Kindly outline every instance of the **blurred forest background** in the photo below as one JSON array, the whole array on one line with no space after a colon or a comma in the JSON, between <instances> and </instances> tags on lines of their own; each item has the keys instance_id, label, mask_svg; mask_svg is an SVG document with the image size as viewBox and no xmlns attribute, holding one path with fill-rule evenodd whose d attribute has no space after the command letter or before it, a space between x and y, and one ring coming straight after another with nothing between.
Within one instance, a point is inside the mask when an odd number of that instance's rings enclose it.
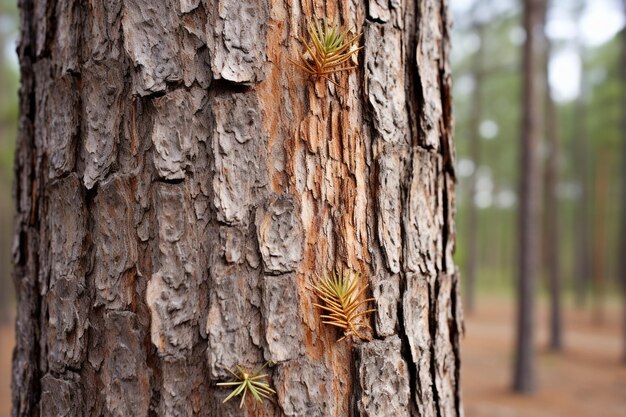
<instances>
[{"instance_id":1,"label":"blurred forest background","mask_svg":"<svg viewBox=\"0 0 626 417\"><path fill-rule=\"evenodd\" d=\"M463 348L463 380L467 417L508 416L626 416L626 368L620 365L624 337L621 330L620 263L626 255L620 252L620 224L626 216L622 202L625 97L623 76L626 39L623 32L625 10L623 0L551 0L545 15L544 55L532 77L549 82L539 83L544 94L540 142L542 190L541 269L535 278L538 297L536 308L537 389L533 397L512 395L517 267L519 190L522 113L522 50L527 37L523 28L524 1L516 0L448 0L454 17L452 61L454 76L458 187L457 208L458 239L456 259L462 270L467 327ZM18 16L15 0L0 0L0 417L9 416L9 385L14 301L10 267L13 204L11 200L13 151L17 127L18 66L15 51ZM558 328L554 328L554 300L563 301L558 307ZM556 278L561 286L550 285Z\"/></svg>"},{"instance_id":2,"label":"blurred forest background","mask_svg":"<svg viewBox=\"0 0 626 417\"><path fill-rule=\"evenodd\" d=\"M549 43L547 61L535 76L548 78L542 141L540 148L543 164L544 215L550 208L549 190L554 186L558 207L557 219L560 238L555 249L547 245L547 235L542 240L545 266L558 261L566 299L581 307L593 303L601 316L603 304L599 298L606 295L616 301L619 278L619 224L625 214L621 206L623 124L623 96L622 65L624 42L620 32L624 23L623 0L553 0L549 2L545 29ZM520 128L522 123L521 76L521 50L526 34L521 26L522 6L517 0L453 0L454 19L453 62L458 177L458 232L457 261L462 268L466 284L471 283L475 274L477 292L511 292L515 272L520 142ZM471 311L472 292L467 284L465 297ZM547 234L551 225L544 223L543 232ZM555 171L556 177L549 178L550 171Z\"/></svg>"}]
</instances>

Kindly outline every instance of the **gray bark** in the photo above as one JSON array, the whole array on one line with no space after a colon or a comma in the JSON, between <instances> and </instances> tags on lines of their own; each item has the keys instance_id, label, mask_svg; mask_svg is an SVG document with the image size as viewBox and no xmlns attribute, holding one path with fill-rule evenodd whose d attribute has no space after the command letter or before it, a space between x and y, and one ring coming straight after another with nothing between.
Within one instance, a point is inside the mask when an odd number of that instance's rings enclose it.
<instances>
[{"instance_id":1,"label":"gray bark","mask_svg":"<svg viewBox=\"0 0 626 417\"><path fill-rule=\"evenodd\" d=\"M219 0L145 1L21 0L22 34L19 49L22 73L20 130L16 160L15 282L19 297L13 375L13 416L423 416L462 416L459 375L462 317L457 270L452 260L455 237L454 173L447 3L435 0L290 2ZM310 279L336 267L347 267L363 272L376 299L372 340L337 342L339 332L321 324ZM323 81L311 82L291 63L304 49L297 39L310 16L328 16L365 35L360 69L340 76L341 90ZM220 404L229 392L217 386L238 363L249 370L268 360L276 397L260 406L249 398L240 412L237 401Z\"/></svg>"}]
</instances>

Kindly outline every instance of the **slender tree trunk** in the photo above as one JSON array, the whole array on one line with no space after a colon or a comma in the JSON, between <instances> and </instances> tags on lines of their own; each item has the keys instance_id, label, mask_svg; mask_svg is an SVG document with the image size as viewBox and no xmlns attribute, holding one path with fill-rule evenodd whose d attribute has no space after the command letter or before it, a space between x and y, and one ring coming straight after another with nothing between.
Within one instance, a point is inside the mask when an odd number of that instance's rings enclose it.
<instances>
[{"instance_id":1,"label":"slender tree trunk","mask_svg":"<svg viewBox=\"0 0 626 417\"><path fill-rule=\"evenodd\" d=\"M545 196L546 200L545 207L545 246L544 253L546 257L545 262L545 270L547 275L550 298L550 317L549 321L550 335L550 350L559 351L563 348L562 334L561 293L560 241L559 206L557 192L558 180L559 154L558 150L559 144L556 123L556 105L550 100L547 114L548 120L548 132L550 153L546 163L545 185L546 189Z\"/></svg>"},{"instance_id":2,"label":"slender tree trunk","mask_svg":"<svg viewBox=\"0 0 626 417\"><path fill-rule=\"evenodd\" d=\"M575 250L575 272L574 276L575 302L577 307L582 309L586 304L591 271L590 240L590 216L589 179L588 142L586 134L586 113L584 93L575 102L574 118L575 130L573 143L575 164L580 188L580 194L574 218L576 219L574 227L576 231Z\"/></svg>"},{"instance_id":3,"label":"slender tree trunk","mask_svg":"<svg viewBox=\"0 0 626 417\"><path fill-rule=\"evenodd\" d=\"M474 164L475 169L469 179L469 193L467 215L467 232L466 239L467 257L465 267L466 281L464 303L466 312L470 313L474 311L477 271L479 251L478 231L479 223L478 209L474 201L477 190L478 169L481 163L481 140L479 132L483 111L483 86L485 53L484 42L484 34L485 28L483 23L477 23L474 28L478 35L480 42L480 46L474 57L473 69L474 77L474 89L472 95L472 103L471 120L469 129L470 147L470 156Z\"/></svg>"},{"instance_id":4,"label":"slender tree trunk","mask_svg":"<svg viewBox=\"0 0 626 417\"><path fill-rule=\"evenodd\" d=\"M457 273L452 257L454 246L454 148L452 140L449 53L449 21L445 2L430 0L395 2L334 0L296 3L273 0L81 1L21 0L22 33L19 51L22 72L20 133L16 161L16 223L15 280L19 298L13 381L13 416L416 416L461 416L459 338L462 322ZM339 340L341 332L321 323L310 286L315 277L345 267L360 271L376 302L371 333L365 341ZM359 69L337 76L340 89L324 80L311 81L292 63L302 52L306 20L314 16L331 18L364 35ZM217 386L238 363L248 370L270 360L269 374L277 397L260 405L249 397L240 411L237 400L221 404L230 391Z\"/></svg>"},{"instance_id":5,"label":"slender tree trunk","mask_svg":"<svg viewBox=\"0 0 626 417\"><path fill-rule=\"evenodd\" d=\"M593 268L593 320L601 325L604 321L606 274L606 210L609 194L608 196L609 167L611 158L608 150L605 148L601 150L595 165L595 174L594 219L593 260L592 264Z\"/></svg>"},{"instance_id":6,"label":"slender tree trunk","mask_svg":"<svg viewBox=\"0 0 626 417\"><path fill-rule=\"evenodd\" d=\"M557 193L560 165L560 153L558 119L558 110L556 104L552 98L550 91L549 83L546 84L546 129L548 156L545 163L544 177L545 181L544 196L544 269L547 276L550 298L550 311L549 320L550 338L549 345L551 350L559 352L562 348L561 290L560 245L559 201ZM550 43L546 37L545 70L545 79L548 80L548 70L551 50Z\"/></svg>"},{"instance_id":7,"label":"slender tree trunk","mask_svg":"<svg viewBox=\"0 0 626 417\"><path fill-rule=\"evenodd\" d=\"M592 200L589 188L589 140L587 134L587 125L586 121L587 113L587 84L584 64L581 69L580 93L574 104L573 135L572 147L573 151L572 156L580 189L580 193L574 216L575 222L573 226L575 232L574 281L575 303L578 308L583 308L586 304L591 272L591 227L590 223L591 213L590 205ZM578 45L578 52L583 55L584 49L579 40ZM580 7L582 9L582 2Z\"/></svg>"},{"instance_id":8,"label":"slender tree trunk","mask_svg":"<svg viewBox=\"0 0 626 417\"><path fill-rule=\"evenodd\" d=\"M523 116L521 140L520 189L518 264L518 301L516 347L513 389L518 392L525 393L532 392L535 388L534 365L534 301L535 283L539 269L539 252L541 192L539 152L541 125L540 119L542 98L540 77L538 75L543 73L539 64L542 60L541 46L545 0L524 0L524 25L526 32L526 40L523 50Z\"/></svg>"}]
</instances>

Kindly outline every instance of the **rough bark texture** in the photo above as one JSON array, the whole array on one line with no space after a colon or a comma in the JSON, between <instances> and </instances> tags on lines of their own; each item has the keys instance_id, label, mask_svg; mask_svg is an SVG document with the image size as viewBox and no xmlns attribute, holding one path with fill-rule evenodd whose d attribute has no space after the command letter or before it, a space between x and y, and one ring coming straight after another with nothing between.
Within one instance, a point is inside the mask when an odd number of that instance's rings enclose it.
<instances>
[{"instance_id":1,"label":"rough bark texture","mask_svg":"<svg viewBox=\"0 0 626 417\"><path fill-rule=\"evenodd\" d=\"M462 324L457 271L451 257L454 249L454 185L448 14L445 0L373 1L182 0L178 1L116 0L21 0L22 34L19 50L22 68L21 113L15 188L17 210L14 251L15 281L19 296L13 382L13 416L437 416L462 416L459 381L459 340ZM378 312L372 316L372 341L337 341L339 332L321 324L310 287L311 278L342 265L361 271L369 282ZM341 90L323 81L311 82L290 61L304 50L297 38L309 17L327 16L364 33L360 69L340 76ZM269 369L278 396L260 406L249 399L241 412L236 401L220 404L229 391L216 386L237 363L251 369L270 359L275 365Z\"/></svg>"},{"instance_id":2,"label":"rough bark texture","mask_svg":"<svg viewBox=\"0 0 626 417\"><path fill-rule=\"evenodd\" d=\"M543 72L540 63L542 59L543 20L547 0L524 0L524 26L527 35L523 51L523 115L521 140L520 187L518 266L518 299L516 349L513 386L515 391L526 393L534 391L534 299L535 283L539 269L541 220L541 193L539 153L541 134L541 76Z\"/></svg>"}]
</instances>

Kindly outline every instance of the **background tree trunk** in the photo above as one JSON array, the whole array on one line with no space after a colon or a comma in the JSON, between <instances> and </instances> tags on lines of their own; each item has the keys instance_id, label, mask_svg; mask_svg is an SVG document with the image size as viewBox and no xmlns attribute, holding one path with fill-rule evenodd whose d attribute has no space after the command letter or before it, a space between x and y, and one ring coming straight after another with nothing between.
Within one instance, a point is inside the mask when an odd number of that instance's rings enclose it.
<instances>
[{"instance_id":1,"label":"background tree trunk","mask_svg":"<svg viewBox=\"0 0 626 417\"><path fill-rule=\"evenodd\" d=\"M573 159L577 169L577 175L580 187L580 193L574 216L576 220L573 226L576 230L574 277L575 303L578 308L586 307L590 278L592 273L591 260L592 247L591 242L590 207L591 203L589 185L589 152L588 139L586 133L587 128L585 119L587 114L585 92L585 81L581 81L581 93L574 105L574 135L572 148L574 152ZM581 78L585 78L584 69Z\"/></svg>"},{"instance_id":2,"label":"background tree trunk","mask_svg":"<svg viewBox=\"0 0 626 417\"><path fill-rule=\"evenodd\" d=\"M579 90L580 92L574 104L573 126L572 151L572 160L577 172L577 179L580 186L580 192L574 214L575 224L571 225L575 228L574 263L574 273L573 280L575 296L575 304L578 309L585 307L592 273L591 215L591 204L593 200L590 189L590 156L592 155L589 143L587 120L587 110L589 89L584 60L582 60ZM575 5L575 18L579 21L586 4L585 0L579 0ZM577 38L575 48L582 58L585 54L585 47L581 39Z\"/></svg>"},{"instance_id":3,"label":"background tree trunk","mask_svg":"<svg viewBox=\"0 0 626 417\"><path fill-rule=\"evenodd\" d=\"M22 74L20 131L16 162L15 280L19 298L13 380L13 416L395 416L460 416L459 344L462 322L456 268L452 260L454 245L454 154L450 90L449 23L445 2L435 0L288 2L271 0L81 1L20 0L22 32L19 50ZM309 283L314 276L345 266L362 272L376 298L371 342L337 341L340 333L321 324ZM338 77L342 90L324 81L310 82L290 61L304 50L296 35L304 35L307 18L327 16L364 35L359 70ZM259 407L250 397L241 412L236 401L220 404L229 391L215 386L237 363L252 369L268 359L276 363L270 370L277 397Z\"/></svg>"},{"instance_id":4,"label":"background tree trunk","mask_svg":"<svg viewBox=\"0 0 626 417\"><path fill-rule=\"evenodd\" d=\"M535 282L539 271L541 215L541 191L539 153L541 133L542 85L541 76L544 72L541 67L542 54L543 26L545 15L546 0L524 0L524 27L527 34L523 52L523 99L522 106L523 116L521 140L520 191L518 265L518 301L516 347L513 387L515 391L525 393L534 391L534 300Z\"/></svg>"},{"instance_id":5,"label":"background tree trunk","mask_svg":"<svg viewBox=\"0 0 626 417\"><path fill-rule=\"evenodd\" d=\"M607 205L609 197L609 165L612 158L608 148L600 149L597 160L595 161L594 190L593 231L593 253L592 262L593 284L593 319L596 324L603 324L605 319L605 301L606 283L607 279L606 274L606 227Z\"/></svg>"},{"instance_id":6,"label":"background tree trunk","mask_svg":"<svg viewBox=\"0 0 626 417\"><path fill-rule=\"evenodd\" d=\"M546 104L546 143L548 151L548 156L545 162L544 176L545 180L544 199L544 269L547 279L550 297L550 308L549 321L550 337L549 346L552 351L560 351L562 347L561 291L560 242L560 231L559 208L558 189L560 173L560 153L559 128L558 124L559 116L557 107L552 97L549 83L546 82L546 92L545 96ZM545 60L544 64L546 81L548 81L551 44L546 35Z\"/></svg>"}]
</instances>

